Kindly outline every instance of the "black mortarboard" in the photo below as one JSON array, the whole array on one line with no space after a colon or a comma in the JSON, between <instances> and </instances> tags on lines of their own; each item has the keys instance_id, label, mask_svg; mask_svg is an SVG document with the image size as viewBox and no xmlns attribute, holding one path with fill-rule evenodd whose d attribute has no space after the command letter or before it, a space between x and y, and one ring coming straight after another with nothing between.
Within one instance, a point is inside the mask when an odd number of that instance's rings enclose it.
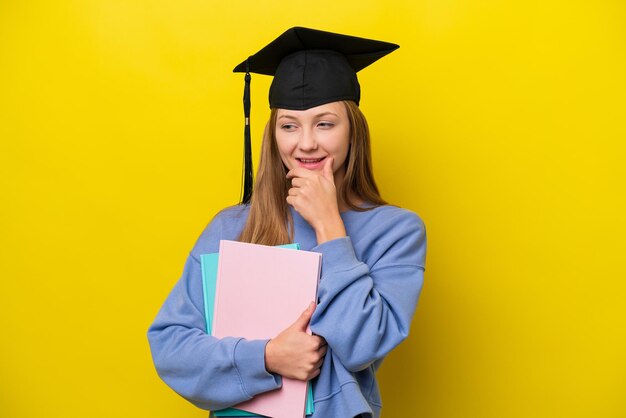
<instances>
[{"instance_id":1,"label":"black mortarboard","mask_svg":"<svg viewBox=\"0 0 626 418\"><path fill-rule=\"evenodd\" d=\"M258 52L234 68L233 72L245 72L244 106L245 122L245 148L244 187L242 203L249 203L252 193L252 165L250 135L250 72L274 76L269 93L270 107L294 110L304 110L327 103L342 100L351 100L359 104L360 98L360 88L356 73L399 47L397 44L299 27L295 27L288 30Z\"/></svg>"}]
</instances>

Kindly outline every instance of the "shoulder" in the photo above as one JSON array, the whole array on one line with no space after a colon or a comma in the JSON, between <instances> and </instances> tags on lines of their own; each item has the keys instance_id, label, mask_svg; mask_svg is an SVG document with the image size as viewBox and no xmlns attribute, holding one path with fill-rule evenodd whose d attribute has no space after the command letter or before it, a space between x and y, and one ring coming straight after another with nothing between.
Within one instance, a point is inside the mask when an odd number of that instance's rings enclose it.
<instances>
[{"instance_id":1,"label":"shoulder","mask_svg":"<svg viewBox=\"0 0 626 418\"><path fill-rule=\"evenodd\" d=\"M411 210L389 205L372 208L364 212L351 212L344 219L356 251L371 268L382 260L397 263L424 266L426 251L426 231L424 222L418 214Z\"/></svg>"},{"instance_id":2,"label":"shoulder","mask_svg":"<svg viewBox=\"0 0 626 418\"><path fill-rule=\"evenodd\" d=\"M423 226L424 224L420 216L415 212L411 210L397 206L389 205L385 205L377 208L379 211L379 216L383 216L389 219L398 220L419 224L419 225Z\"/></svg>"},{"instance_id":3,"label":"shoulder","mask_svg":"<svg viewBox=\"0 0 626 418\"><path fill-rule=\"evenodd\" d=\"M250 205L234 205L225 208L218 212L214 217L211 223L216 222L220 224L226 224L234 222L245 222L249 213Z\"/></svg>"},{"instance_id":4,"label":"shoulder","mask_svg":"<svg viewBox=\"0 0 626 418\"><path fill-rule=\"evenodd\" d=\"M223 209L216 214L206 226L198 238L191 252L196 257L202 254L217 252L219 249L219 240L224 239L233 240L237 238L244 226L248 215L249 209L249 205L235 205Z\"/></svg>"},{"instance_id":5,"label":"shoulder","mask_svg":"<svg viewBox=\"0 0 626 418\"><path fill-rule=\"evenodd\" d=\"M425 231L425 225L421 217L414 211L396 206L390 205L383 205L368 210L364 212L351 212L358 214L353 220L358 224L368 224L368 226L377 226L383 230L392 231L403 231L408 232Z\"/></svg>"}]
</instances>

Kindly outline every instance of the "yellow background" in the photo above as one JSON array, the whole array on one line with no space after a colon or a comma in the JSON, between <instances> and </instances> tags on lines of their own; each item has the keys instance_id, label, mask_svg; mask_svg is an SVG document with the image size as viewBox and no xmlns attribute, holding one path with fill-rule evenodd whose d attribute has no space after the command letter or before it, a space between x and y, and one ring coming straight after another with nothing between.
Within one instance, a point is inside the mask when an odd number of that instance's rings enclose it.
<instances>
[{"instance_id":1,"label":"yellow background","mask_svg":"<svg viewBox=\"0 0 626 418\"><path fill-rule=\"evenodd\" d=\"M362 106L372 129L375 171L384 198L420 213L427 226L429 243L425 286L409 339L390 355L380 372L385 417L626 417L625 187L626 5L623 1L544 0L282 1L37 1L1 0L0 17L0 417L200 417L207 416L170 390L154 372L145 332L180 273L188 251L216 210L238 201L242 158L242 75L230 73L234 66L291 26L300 25L400 43L400 49L359 74L363 92ZM267 117L269 77L252 76L254 155Z\"/></svg>"}]
</instances>

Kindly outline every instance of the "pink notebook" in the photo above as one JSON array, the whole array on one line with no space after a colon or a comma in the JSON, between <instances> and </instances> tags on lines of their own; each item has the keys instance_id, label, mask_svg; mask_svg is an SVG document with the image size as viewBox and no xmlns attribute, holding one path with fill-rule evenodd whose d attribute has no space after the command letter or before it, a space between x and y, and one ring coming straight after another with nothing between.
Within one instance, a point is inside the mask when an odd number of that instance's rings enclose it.
<instances>
[{"instance_id":1,"label":"pink notebook","mask_svg":"<svg viewBox=\"0 0 626 418\"><path fill-rule=\"evenodd\" d=\"M222 240L220 243L218 272L214 307L213 328L213 335L219 338L228 336L243 337L247 339L260 339L273 338L295 321L311 302L315 301L321 266L321 254L313 252ZM234 406L235 408L275 418L300 418L304 417L307 382L283 378L281 389L263 393L250 400Z\"/></svg>"}]
</instances>

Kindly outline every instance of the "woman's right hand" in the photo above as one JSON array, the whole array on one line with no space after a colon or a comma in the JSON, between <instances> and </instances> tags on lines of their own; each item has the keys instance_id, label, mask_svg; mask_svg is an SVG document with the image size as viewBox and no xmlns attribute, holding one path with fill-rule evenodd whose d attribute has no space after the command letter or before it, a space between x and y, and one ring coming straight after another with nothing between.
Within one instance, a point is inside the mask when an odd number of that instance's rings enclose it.
<instances>
[{"instance_id":1,"label":"woman's right hand","mask_svg":"<svg viewBox=\"0 0 626 418\"><path fill-rule=\"evenodd\" d=\"M316 305L312 302L294 323L268 342L265 349L265 365L268 372L276 373L284 377L307 381L319 375L321 366L327 349L326 339L316 335L309 335L306 330Z\"/></svg>"}]
</instances>

